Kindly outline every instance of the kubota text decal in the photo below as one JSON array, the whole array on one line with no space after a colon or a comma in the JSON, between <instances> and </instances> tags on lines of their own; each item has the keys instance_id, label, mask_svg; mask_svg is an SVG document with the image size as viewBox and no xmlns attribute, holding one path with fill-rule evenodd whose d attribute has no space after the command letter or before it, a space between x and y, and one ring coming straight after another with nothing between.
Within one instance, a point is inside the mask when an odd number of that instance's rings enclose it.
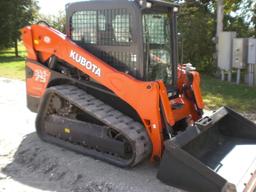
<instances>
[{"instance_id":1,"label":"kubota text decal","mask_svg":"<svg viewBox=\"0 0 256 192\"><path fill-rule=\"evenodd\" d=\"M71 50L70 55L71 58L78 63L79 63L87 69L91 71L96 75L100 77L101 75L101 70L98 66L94 64L90 61L86 59L82 56L77 53L73 50Z\"/></svg>"}]
</instances>

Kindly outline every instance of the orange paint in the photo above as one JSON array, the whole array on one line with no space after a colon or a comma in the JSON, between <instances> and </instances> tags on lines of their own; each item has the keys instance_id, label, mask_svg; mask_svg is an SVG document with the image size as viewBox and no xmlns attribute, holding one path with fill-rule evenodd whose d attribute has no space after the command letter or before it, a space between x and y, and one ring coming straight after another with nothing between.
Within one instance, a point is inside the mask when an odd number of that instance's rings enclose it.
<instances>
[{"instance_id":1,"label":"orange paint","mask_svg":"<svg viewBox=\"0 0 256 192\"><path fill-rule=\"evenodd\" d=\"M26 63L26 67L30 68L33 72L33 74L31 78L28 78L26 79L26 83L27 93L31 96L35 97L39 97L43 96L49 81L51 73L50 72L47 68L31 62L27 61Z\"/></svg>"},{"instance_id":2,"label":"orange paint","mask_svg":"<svg viewBox=\"0 0 256 192\"><path fill-rule=\"evenodd\" d=\"M163 82L163 81L146 82L138 80L127 74L118 71L103 61L93 55L89 52L81 48L69 39L63 34L49 27L37 25L33 25L30 27L26 27L22 29L22 38L29 53L27 58L36 60L35 51L41 53L41 58L44 62L52 55L54 55L60 59L63 60L89 76L96 81L114 92L118 96L136 110L146 128L153 145L152 156L152 160L154 156L161 157L163 152L163 148L162 121L160 110L160 102L162 103L165 116L167 121L170 125L174 125L178 120L182 119L191 114L195 120L199 118L192 103L182 95L180 95L179 102L184 102L184 108L181 110L172 110L171 104L167 95L167 91ZM28 93L34 96L42 96L48 83L41 83L36 80L34 75L31 79L27 79ZM195 79L196 81L193 85L193 89L197 98L198 106L201 107L203 106L200 96L200 92L199 85L200 79L195 73ZM181 92L182 85L188 83L185 74L179 69L178 80L178 88ZM27 65L34 70L39 69L33 64L28 62ZM40 70L45 70L48 75L47 68L39 67ZM32 41L36 39L36 43ZM47 78L47 82L49 78L50 74ZM38 90L34 88L38 86Z\"/></svg>"}]
</instances>

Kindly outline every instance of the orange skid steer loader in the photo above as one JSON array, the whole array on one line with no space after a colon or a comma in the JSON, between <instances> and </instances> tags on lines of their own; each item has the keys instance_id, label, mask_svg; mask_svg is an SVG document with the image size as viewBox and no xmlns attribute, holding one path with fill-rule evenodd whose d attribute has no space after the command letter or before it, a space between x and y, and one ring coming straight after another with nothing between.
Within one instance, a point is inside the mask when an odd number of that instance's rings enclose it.
<instances>
[{"instance_id":1,"label":"orange skid steer loader","mask_svg":"<svg viewBox=\"0 0 256 192\"><path fill-rule=\"evenodd\" d=\"M200 76L190 64L177 65L177 42L176 21L179 8L177 4L156 0L95 0L67 4L66 9L66 35L52 28L44 22L25 27L21 30L23 41L27 51L26 69L27 103L30 110L37 113L36 127L39 137L43 140L107 162L120 167L133 167L149 157L153 161L160 161L160 168L157 177L166 184L190 191L203 192L255 191L256 145L256 125L227 107L223 107L208 117L203 117L203 102L200 91Z\"/></svg>"}]
</instances>

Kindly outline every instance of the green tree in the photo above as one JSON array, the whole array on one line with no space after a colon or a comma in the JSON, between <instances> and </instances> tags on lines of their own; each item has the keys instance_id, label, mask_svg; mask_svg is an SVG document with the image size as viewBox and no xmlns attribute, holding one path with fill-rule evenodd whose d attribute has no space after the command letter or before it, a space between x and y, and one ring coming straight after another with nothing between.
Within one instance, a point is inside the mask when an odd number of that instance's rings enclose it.
<instances>
[{"instance_id":1,"label":"green tree","mask_svg":"<svg viewBox=\"0 0 256 192\"><path fill-rule=\"evenodd\" d=\"M184 63L189 62L193 63L198 69L198 70L210 73L215 73L216 69L215 52L215 45L212 41L216 34L216 0L176 0L181 6L179 15L178 20L178 30L181 34L180 43L182 40L182 43L184 51L183 59ZM256 3L250 0L233 0L231 1L225 0L225 5L224 10L225 14L224 19L224 31L236 31L239 37L248 37L256 35L256 26L255 28L256 20Z\"/></svg>"},{"instance_id":2,"label":"green tree","mask_svg":"<svg viewBox=\"0 0 256 192\"><path fill-rule=\"evenodd\" d=\"M214 70L214 62L213 55L215 47L214 43L213 43L212 39L215 35L215 14L212 5L207 1L195 1L189 0L181 5L180 13L178 19L178 30L181 34L181 40L183 43L183 47L184 51L183 60L184 63L190 62L197 67L198 70L203 71L209 72Z\"/></svg>"},{"instance_id":3,"label":"green tree","mask_svg":"<svg viewBox=\"0 0 256 192\"><path fill-rule=\"evenodd\" d=\"M251 21L252 25L251 36L252 36L256 37L256 3L255 3L252 10L253 15Z\"/></svg>"},{"instance_id":4,"label":"green tree","mask_svg":"<svg viewBox=\"0 0 256 192\"><path fill-rule=\"evenodd\" d=\"M39 14L38 18L36 19L39 21L43 21L47 22L50 26L60 31L61 32L65 32L65 26L66 18L65 14L61 11L60 11L55 15L49 15Z\"/></svg>"},{"instance_id":5,"label":"green tree","mask_svg":"<svg viewBox=\"0 0 256 192\"><path fill-rule=\"evenodd\" d=\"M14 46L15 48L15 55L18 56L18 48L17 43L20 37L20 33L19 32L20 28L21 28L32 23L37 16L38 8L39 10L38 3L36 0L10 0L6 1L1 1L0 4L1 9L0 13L1 23L1 33L5 33L4 34L1 38L0 43L0 48L4 48Z\"/></svg>"},{"instance_id":6,"label":"green tree","mask_svg":"<svg viewBox=\"0 0 256 192\"><path fill-rule=\"evenodd\" d=\"M249 0L242 0L244 1L237 0L229 1L225 0L225 7L224 26L224 31L233 31L237 32L237 36L240 37L246 38L251 36L251 34L253 23L253 1Z\"/></svg>"},{"instance_id":7,"label":"green tree","mask_svg":"<svg viewBox=\"0 0 256 192\"><path fill-rule=\"evenodd\" d=\"M14 43L15 51L15 55L18 56L18 44L17 44L20 37L19 29L23 27L32 23L37 15L39 7L38 6L38 2L34 0L8 0L13 3L12 4L13 10L11 16L12 20L11 25L12 23L12 40Z\"/></svg>"},{"instance_id":8,"label":"green tree","mask_svg":"<svg viewBox=\"0 0 256 192\"><path fill-rule=\"evenodd\" d=\"M9 24L11 20L11 18L10 11L12 7L10 1L0 1L0 24L1 22L0 29L0 49L2 49L11 46L11 25Z\"/></svg>"}]
</instances>

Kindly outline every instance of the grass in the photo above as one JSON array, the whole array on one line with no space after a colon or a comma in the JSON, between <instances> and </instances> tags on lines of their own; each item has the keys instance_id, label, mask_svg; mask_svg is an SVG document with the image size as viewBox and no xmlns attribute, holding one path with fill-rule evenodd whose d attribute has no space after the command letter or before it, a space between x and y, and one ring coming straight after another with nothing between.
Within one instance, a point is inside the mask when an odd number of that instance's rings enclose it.
<instances>
[{"instance_id":1,"label":"grass","mask_svg":"<svg viewBox=\"0 0 256 192\"><path fill-rule=\"evenodd\" d=\"M226 82L221 81L208 76L202 76L202 82L201 84L204 101L206 105L206 108L211 109L216 109L222 106L228 106L238 111L243 112L252 112L256 113L256 87L252 88L249 87L245 85L237 85L232 83Z\"/></svg>"},{"instance_id":2,"label":"grass","mask_svg":"<svg viewBox=\"0 0 256 192\"><path fill-rule=\"evenodd\" d=\"M25 49L23 45L19 44L19 53L20 57L15 57L14 50L14 48L5 50L4 51L0 51L0 75L1 77L5 77L15 79L25 80L25 69L24 71L25 65L25 57L26 53Z\"/></svg>"},{"instance_id":3,"label":"grass","mask_svg":"<svg viewBox=\"0 0 256 192\"><path fill-rule=\"evenodd\" d=\"M201 84L204 101L206 105L206 109L210 109L213 110L218 108L222 106L229 106L241 112L245 111L246 112L256 112L256 88L250 88L244 85L236 85L231 83L225 82L203 75ZM19 53L20 57L16 58L14 55L14 49L10 49L2 51L0 51L0 76L15 79L25 80L25 71L24 73L25 61L24 63L26 51L23 45L19 44Z\"/></svg>"}]
</instances>

